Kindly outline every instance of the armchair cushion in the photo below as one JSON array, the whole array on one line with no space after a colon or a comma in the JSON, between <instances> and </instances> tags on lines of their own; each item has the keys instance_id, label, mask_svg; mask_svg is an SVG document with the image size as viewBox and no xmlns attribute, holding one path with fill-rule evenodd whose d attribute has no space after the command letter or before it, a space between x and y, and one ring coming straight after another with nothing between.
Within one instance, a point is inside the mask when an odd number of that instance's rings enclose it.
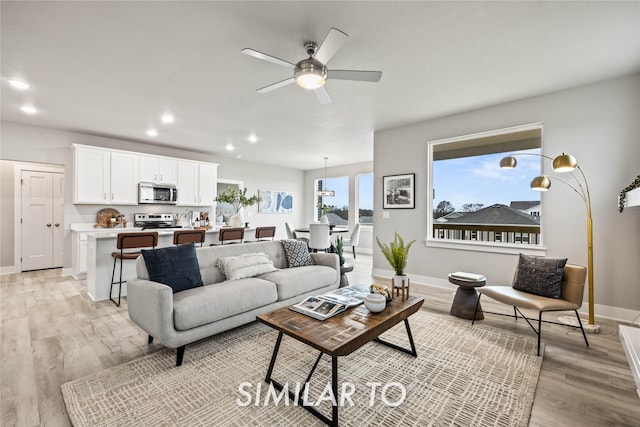
<instances>
[{"instance_id":1,"label":"armchair cushion","mask_svg":"<svg viewBox=\"0 0 640 427\"><path fill-rule=\"evenodd\" d=\"M309 253L309 250L306 242L298 240L281 240L285 253L289 268L315 265L315 264Z\"/></svg>"},{"instance_id":2,"label":"armchair cushion","mask_svg":"<svg viewBox=\"0 0 640 427\"><path fill-rule=\"evenodd\" d=\"M195 248L193 243L176 246L150 250L142 250L141 252L147 268L150 280L170 286L175 293L196 287L203 286L203 282L201 276Z\"/></svg>"},{"instance_id":3,"label":"armchair cushion","mask_svg":"<svg viewBox=\"0 0 640 427\"><path fill-rule=\"evenodd\" d=\"M520 254L519 261L513 283L513 288L517 290L547 297L559 299L562 297L562 290L561 285L563 272L567 259L553 259Z\"/></svg>"}]
</instances>

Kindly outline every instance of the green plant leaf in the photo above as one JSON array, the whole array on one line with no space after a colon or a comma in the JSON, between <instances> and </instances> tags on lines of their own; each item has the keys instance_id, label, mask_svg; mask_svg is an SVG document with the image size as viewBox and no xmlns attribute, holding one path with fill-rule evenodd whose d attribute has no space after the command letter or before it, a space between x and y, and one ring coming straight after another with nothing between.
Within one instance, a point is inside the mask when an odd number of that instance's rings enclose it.
<instances>
[{"instance_id":1,"label":"green plant leaf","mask_svg":"<svg viewBox=\"0 0 640 427\"><path fill-rule=\"evenodd\" d=\"M403 238L396 232L395 233L394 240L388 245L381 242L377 236L376 237L377 243L386 259L394 270L396 275L403 275L408 261L408 254L410 247L415 243L415 239L405 245Z\"/></svg>"}]
</instances>

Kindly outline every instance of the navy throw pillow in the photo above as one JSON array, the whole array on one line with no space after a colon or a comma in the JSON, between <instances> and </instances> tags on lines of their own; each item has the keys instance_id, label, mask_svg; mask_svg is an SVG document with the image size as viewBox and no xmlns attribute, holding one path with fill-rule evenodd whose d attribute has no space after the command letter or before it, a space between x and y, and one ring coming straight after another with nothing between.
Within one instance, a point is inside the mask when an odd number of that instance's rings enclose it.
<instances>
[{"instance_id":1,"label":"navy throw pillow","mask_svg":"<svg viewBox=\"0 0 640 427\"><path fill-rule=\"evenodd\" d=\"M150 280L168 285L172 288L174 294L178 292L197 287L203 286L203 283L200 272L195 247L193 243L150 250L141 250L149 275Z\"/></svg>"}]
</instances>

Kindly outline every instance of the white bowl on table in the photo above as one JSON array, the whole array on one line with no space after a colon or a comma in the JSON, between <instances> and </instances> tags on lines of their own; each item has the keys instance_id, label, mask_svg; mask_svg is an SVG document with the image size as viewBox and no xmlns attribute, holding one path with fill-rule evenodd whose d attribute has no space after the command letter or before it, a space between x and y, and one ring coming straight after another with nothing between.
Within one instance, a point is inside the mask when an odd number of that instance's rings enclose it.
<instances>
[{"instance_id":1,"label":"white bowl on table","mask_svg":"<svg viewBox=\"0 0 640 427\"><path fill-rule=\"evenodd\" d=\"M364 304L367 309L371 312L375 313L383 311L386 306L386 298L382 295L374 293L367 295L364 299Z\"/></svg>"}]
</instances>

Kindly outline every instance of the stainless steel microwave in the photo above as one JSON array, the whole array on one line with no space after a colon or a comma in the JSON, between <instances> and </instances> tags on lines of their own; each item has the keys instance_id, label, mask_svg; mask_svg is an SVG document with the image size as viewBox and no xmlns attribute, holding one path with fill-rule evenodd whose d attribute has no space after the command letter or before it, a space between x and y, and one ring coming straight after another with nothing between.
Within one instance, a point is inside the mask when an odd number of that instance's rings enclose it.
<instances>
[{"instance_id":1,"label":"stainless steel microwave","mask_svg":"<svg viewBox=\"0 0 640 427\"><path fill-rule=\"evenodd\" d=\"M168 204L175 205L177 202L177 189L175 185L165 184L143 183L139 183L138 202L140 204Z\"/></svg>"}]
</instances>

